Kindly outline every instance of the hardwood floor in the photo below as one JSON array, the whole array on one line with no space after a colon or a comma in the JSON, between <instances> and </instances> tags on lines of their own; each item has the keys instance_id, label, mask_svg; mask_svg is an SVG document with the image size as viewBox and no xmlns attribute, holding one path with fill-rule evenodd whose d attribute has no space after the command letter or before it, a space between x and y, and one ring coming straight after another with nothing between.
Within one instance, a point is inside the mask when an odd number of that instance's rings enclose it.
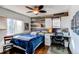
<instances>
[{"instance_id":1,"label":"hardwood floor","mask_svg":"<svg viewBox=\"0 0 79 59\"><path fill-rule=\"evenodd\" d=\"M50 47L47 46L41 45L35 50L34 54L47 54L48 48ZM24 51L21 50L16 48L11 49L10 51L7 51L0 54L24 54Z\"/></svg>"},{"instance_id":2,"label":"hardwood floor","mask_svg":"<svg viewBox=\"0 0 79 59\"><path fill-rule=\"evenodd\" d=\"M46 46L41 46L37 48L35 52L35 54L47 54L48 48L50 47Z\"/></svg>"},{"instance_id":3,"label":"hardwood floor","mask_svg":"<svg viewBox=\"0 0 79 59\"><path fill-rule=\"evenodd\" d=\"M48 46L41 45L35 50L34 54L69 54L68 49L67 48L63 49L62 47L57 48L59 47L55 45L51 45L50 47ZM24 54L24 51L21 50L16 48L13 48L13 49L4 53L1 54Z\"/></svg>"}]
</instances>

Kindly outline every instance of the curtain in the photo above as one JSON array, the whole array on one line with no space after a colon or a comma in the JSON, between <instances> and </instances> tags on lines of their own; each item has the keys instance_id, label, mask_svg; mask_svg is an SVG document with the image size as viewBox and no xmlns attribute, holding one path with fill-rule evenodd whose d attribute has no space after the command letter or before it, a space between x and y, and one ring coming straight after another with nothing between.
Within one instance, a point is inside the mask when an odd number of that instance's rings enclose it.
<instances>
[{"instance_id":1,"label":"curtain","mask_svg":"<svg viewBox=\"0 0 79 59\"><path fill-rule=\"evenodd\" d=\"M22 33L24 29L23 28L23 21L12 19L7 19L7 34L15 34Z\"/></svg>"}]
</instances>

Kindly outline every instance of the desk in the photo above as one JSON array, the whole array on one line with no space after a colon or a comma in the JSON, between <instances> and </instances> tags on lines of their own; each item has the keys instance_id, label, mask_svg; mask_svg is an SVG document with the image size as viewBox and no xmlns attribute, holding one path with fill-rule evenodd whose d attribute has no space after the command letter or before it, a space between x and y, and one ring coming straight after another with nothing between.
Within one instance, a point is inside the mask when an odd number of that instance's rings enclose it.
<instances>
[{"instance_id":1,"label":"desk","mask_svg":"<svg viewBox=\"0 0 79 59\"><path fill-rule=\"evenodd\" d=\"M69 45L70 41L69 43L70 36L63 36L64 38L64 45L65 47L69 47Z\"/></svg>"},{"instance_id":2,"label":"desk","mask_svg":"<svg viewBox=\"0 0 79 59\"><path fill-rule=\"evenodd\" d=\"M45 44L46 46L50 46L52 42L51 41L51 36L54 37L56 36L52 33L48 33L46 34L45 35ZM69 43L69 40L70 36L68 35L63 35L64 41L64 46L67 47L68 47Z\"/></svg>"},{"instance_id":3,"label":"desk","mask_svg":"<svg viewBox=\"0 0 79 59\"><path fill-rule=\"evenodd\" d=\"M53 33L49 33L45 34L45 44L46 46L50 46L51 44L51 36L55 36L54 35Z\"/></svg>"}]
</instances>

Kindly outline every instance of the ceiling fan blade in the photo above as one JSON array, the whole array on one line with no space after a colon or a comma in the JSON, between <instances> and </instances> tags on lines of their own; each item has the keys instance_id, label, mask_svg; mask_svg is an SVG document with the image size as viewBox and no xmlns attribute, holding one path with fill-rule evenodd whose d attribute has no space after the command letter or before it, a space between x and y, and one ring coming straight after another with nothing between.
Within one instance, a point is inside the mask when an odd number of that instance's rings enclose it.
<instances>
[{"instance_id":1,"label":"ceiling fan blade","mask_svg":"<svg viewBox=\"0 0 79 59\"><path fill-rule=\"evenodd\" d=\"M27 13L31 13L33 11L27 11L29 12L25 12Z\"/></svg>"},{"instance_id":2,"label":"ceiling fan blade","mask_svg":"<svg viewBox=\"0 0 79 59\"><path fill-rule=\"evenodd\" d=\"M25 7L31 10L33 10L33 8L26 6Z\"/></svg>"},{"instance_id":3,"label":"ceiling fan blade","mask_svg":"<svg viewBox=\"0 0 79 59\"><path fill-rule=\"evenodd\" d=\"M42 10L38 11L41 13L46 13L48 11Z\"/></svg>"},{"instance_id":4,"label":"ceiling fan blade","mask_svg":"<svg viewBox=\"0 0 79 59\"><path fill-rule=\"evenodd\" d=\"M45 6L41 5L39 6L39 10L40 10Z\"/></svg>"}]
</instances>

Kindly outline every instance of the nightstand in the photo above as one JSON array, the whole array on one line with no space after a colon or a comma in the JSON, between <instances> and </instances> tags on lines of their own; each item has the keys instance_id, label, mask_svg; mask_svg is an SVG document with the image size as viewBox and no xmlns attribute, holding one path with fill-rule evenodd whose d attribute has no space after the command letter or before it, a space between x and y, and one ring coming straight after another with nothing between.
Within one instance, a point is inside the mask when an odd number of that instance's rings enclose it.
<instances>
[{"instance_id":1,"label":"nightstand","mask_svg":"<svg viewBox=\"0 0 79 59\"><path fill-rule=\"evenodd\" d=\"M55 35L52 33L48 33L46 34L45 35L45 44L46 46L50 46L51 44L51 36Z\"/></svg>"},{"instance_id":2,"label":"nightstand","mask_svg":"<svg viewBox=\"0 0 79 59\"><path fill-rule=\"evenodd\" d=\"M13 35L9 35L4 37L4 42L5 44L12 39Z\"/></svg>"}]
</instances>

